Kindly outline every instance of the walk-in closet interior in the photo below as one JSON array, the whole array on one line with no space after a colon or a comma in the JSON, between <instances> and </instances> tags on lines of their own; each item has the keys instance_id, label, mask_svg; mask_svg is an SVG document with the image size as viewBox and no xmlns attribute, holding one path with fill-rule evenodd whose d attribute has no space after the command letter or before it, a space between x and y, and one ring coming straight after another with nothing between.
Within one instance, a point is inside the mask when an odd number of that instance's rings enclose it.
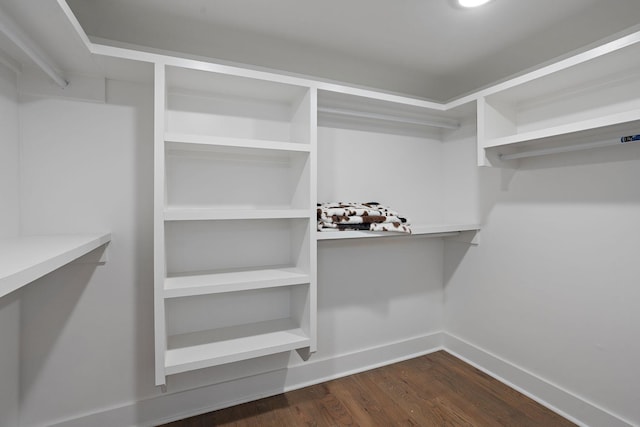
<instances>
[{"instance_id":1,"label":"walk-in closet interior","mask_svg":"<svg viewBox=\"0 0 640 427\"><path fill-rule=\"evenodd\" d=\"M440 351L466 362L580 426L640 426L640 188L640 3L635 0L494 0L473 9L452 0L354 1L113 0L0 0L0 427L150 426L174 421Z\"/></svg>"}]
</instances>

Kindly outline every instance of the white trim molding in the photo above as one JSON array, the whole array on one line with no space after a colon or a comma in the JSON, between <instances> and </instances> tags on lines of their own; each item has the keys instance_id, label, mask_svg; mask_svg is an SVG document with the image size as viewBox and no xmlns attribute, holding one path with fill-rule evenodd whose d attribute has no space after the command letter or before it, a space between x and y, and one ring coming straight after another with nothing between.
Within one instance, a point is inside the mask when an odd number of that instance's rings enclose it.
<instances>
[{"instance_id":1,"label":"white trim molding","mask_svg":"<svg viewBox=\"0 0 640 427\"><path fill-rule=\"evenodd\" d=\"M446 351L539 403L580 426L634 427L632 423L628 422L584 399L528 371L489 352L448 333L443 333L443 346Z\"/></svg>"},{"instance_id":2,"label":"white trim molding","mask_svg":"<svg viewBox=\"0 0 640 427\"><path fill-rule=\"evenodd\" d=\"M146 427L170 422L263 398L312 385L442 350L446 351L580 426L633 427L633 424L501 358L446 332L435 332L429 334L337 356L298 363L285 369L270 370L193 389L166 393L118 407L106 409L74 418L52 423L51 427L110 427L114 425Z\"/></svg>"},{"instance_id":3,"label":"white trim molding","mask_svg":"<svg viewBox=\"0 0 640 427\"><path fill-rule=\"evenodd\" d=\"M290 366L286 369L273 370L188 390L172 392L170 386L168 393L159 395L118 407L105 409L91 414L85 414L74 418L52 422L49 427L96 427L129 426L144 427L158 425L267 397L398 362L442 350L443 331L429 334L333 357L315 359Z\"/></svg>"}]
</instances>

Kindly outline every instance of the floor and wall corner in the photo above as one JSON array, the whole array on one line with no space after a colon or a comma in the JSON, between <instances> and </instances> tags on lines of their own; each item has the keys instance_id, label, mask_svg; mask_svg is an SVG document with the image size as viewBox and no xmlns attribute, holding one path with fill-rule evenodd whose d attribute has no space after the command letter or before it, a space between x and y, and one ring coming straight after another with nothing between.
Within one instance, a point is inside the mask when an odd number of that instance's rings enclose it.
<instances>
[{"instance_id":1,"label":"floor and wall corner","mask_svg":"<svg viewBox=\"0 0 640 427\"><path fill-rule=\"evenodd\" d=\"M318 351L305 361L295 352L281 353L169 376L166 394L154 385L153 250L153 168L154 94L151 64L140 66L145 79L122 80L78 75L83 85L62 93L44 76L23 79L0 61L0 238L38 234L83 233L108 229L112 235L106 263L78 262L65 266L0 299L0 427L65 426L145 426L178 419L438 350L445 349L585 426L640 426L639 326L640 264L636 262L640 232L640 144L521 160L518 168L476 168L475 122L467 122L443 144L431 137L391 136L359 130L319 126L319 158L334 156L336 169L363 150L356 142L346 157L335 147L346 139L384 145L390 137L416 157L395 168L424 183L421 191L438 203L449 197L450 216L473 209L482 228L472 244L460 238L396 237L318 242ZM318 181L319 195L331 194L332 181ZM432 188L437 173L451 189Z\"/></svg>"}]
</instances>

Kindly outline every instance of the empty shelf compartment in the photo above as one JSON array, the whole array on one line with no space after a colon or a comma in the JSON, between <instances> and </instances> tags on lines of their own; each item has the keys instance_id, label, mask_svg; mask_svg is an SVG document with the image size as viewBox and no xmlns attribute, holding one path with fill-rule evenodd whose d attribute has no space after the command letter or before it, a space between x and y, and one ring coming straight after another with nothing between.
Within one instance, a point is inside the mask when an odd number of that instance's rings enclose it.
<instances>
[{"instance_id":1,"label":"empty shelf compartment","mask_svg":"<svg viewBox=\"0 0 640 427\"><path fill-rule=\"evenodd\" d=\"M170 336L168 338L168 347L165 357L165 370L167 375L258 357L306 347L310 346L310 337L290 319L278 319L268 321Z\"/></svg>"},{"instance_id":2,"label":"empty shelf compartment","mask_svg":"<svg viewBox=\"0 0 640 427\"><path fill-rule=\"evenodd\" d=\"M309 283L311 277L308 273L296 268L282 268L255 269L219 272L168 277L165 281L165 298L170 298L217 293L231 292L274 287L298 285Z\"/></svg>"}]
</instances>

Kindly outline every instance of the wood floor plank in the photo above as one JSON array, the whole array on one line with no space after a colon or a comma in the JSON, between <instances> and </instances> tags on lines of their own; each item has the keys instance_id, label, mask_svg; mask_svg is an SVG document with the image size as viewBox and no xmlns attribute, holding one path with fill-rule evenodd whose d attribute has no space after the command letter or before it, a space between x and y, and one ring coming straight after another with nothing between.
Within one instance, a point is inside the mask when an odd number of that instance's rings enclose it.
<instances>
[{"instance_id":1,"label":"wood floor plank","mask_svg":"<svg viewBox=\"0 0 640 427\"><path fill-rule=\"evenodd\" d=\"M325 425L329 425L330 420L327 416L316 403L321 399L321 397L326 395L327 391L323 384L312 386L298 390L294 393L286 393L287 399L291 406L292 420L292 425L314 427Z\"/></svg>"},{"instance_id":2,"label":"wood floor plank","mask_svg":"<svg viewBox=\"0 0 640 427\"><path fill-rule=\"evenodd\" d=\"M369 408L369 412L373 415L378 422L378 425L398 425L402 419L406 416L405 412L402 407L392 400L388 398L382 387L369 376L362 374L353 377L353 381L358 385L359 391L359 400ZM405 425L411 425L412 420L406 420Z\"/></svg>"},{"instance_id":3,"label":"wood floor plank","mask_svg":"<svg viewBox=\"0 0 640 427\"><path fill-rule=\"evenodd\" d=\"M484 395L491 396L492 400L509 409L506 426L515 421L520 426L563 425L570 426L574 425L531 399L523 397L521 393L498 381L478 369L471 366L445 352L440 352L431 359L436 361L447 376L453 376L464 377L464 381L469 381L468 388L477 387L474 392Z\"/></svg>"},{"instance_id":4,"label":"wood floor plank","mask_svg":"<svg viewBox=\"0 0 640 427\"><path fill-rule=\"evenodd\" d=\"M450 391L445 385L435 380L433 376L433 365L431 364L425 367L421 362L427 359L419 358L389 367L395 369L395 373L398 378L407 384L416 396L421 396L427 405L423 411L428 415L419 421L433 425L450 425L463 426L474 425L473 419L481 418L483 414L479 413L475 413L465 404L460 404L449 395ZM429 372L431 380L427 388L424 384L424 373Z\"/></svg>"},{"instance_id":5,"label":"wood floor plank","mask_svg":"<svg viewBox=\"0 0 640 427\"><path fill-rule=\"evenodd\" d=\"M519 426L569 427L574 424L488 375L444 351L439 351L428 355L263 399L167 424L166 427L206 427L213 426L236 427L304 426L313 427L338 426Z\"/></svg>"},{"instance_id":6,"label":"wood floor plank","mask_svg":"<svg viewBox=\"0 0 640 427\"><path fill-rule=\"evenodd\" d=\"M389 400L395 403L404 413L402 425L437 425L438 420L435 415L428 410L429 402L438 395L430 389L425 389L420 391L416 390L400 378L397 372L399 365L390 365L389 369L381 368L364 373L381 387Z\"/></svg>"}]
</instances>

